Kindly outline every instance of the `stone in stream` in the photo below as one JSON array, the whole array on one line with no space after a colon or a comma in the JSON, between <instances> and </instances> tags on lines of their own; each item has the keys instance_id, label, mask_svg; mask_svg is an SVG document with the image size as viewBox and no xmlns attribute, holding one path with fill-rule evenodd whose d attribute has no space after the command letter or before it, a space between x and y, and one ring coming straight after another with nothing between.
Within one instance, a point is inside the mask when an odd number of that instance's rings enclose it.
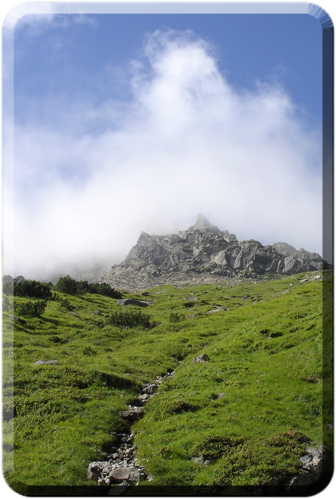
<instances>
[{"instance_id":1,"label":"stone in stream","mask_svg":"<svg viewBox=\"0 0 336 499\"><path fill-rule=\"evenodd\" d=\"M143 402L145 402L149 400L149 395L145 393L145 394L140 395L138 398Z\"/></svg>"},{"instance_id":2,"label":"stone in stream","mask_svg":"<svg viewBox=\"0 0 336 499\"><path fill-rule=\"evenodd\" d=\"M87 478L90 479L96 479L96 481L99 477L100 479L101 473L106 464L106 462L92 462L88 465L87 474Z\"/></svg>"},{"instance_id":3,"label":"stone in stream","mask_svg":"<svg viewBox=\"0 0 336 499\"><path fill-rule=\"evenodd\" d=\"M132 482L136 482L140 480L140 472L138 468L132 467L121 467L111 471L109 474L109 479L119 483L125 481Z\"/></svg>"},{"instance_id":4,"label":"stone in stream","mask_svg":"<svg viewBox=\"0 0 336 499\"><path fill-rule=\"evenodd\" d=\"M137 407L129 410L123 411L122 416L125 419L132 422L138 420L143 415L144 409L141 407Z\"/></svg>"},{"instance_id":5,"label":"stone in stream","mask_svg":"<svg viewBox=\"0 0 336 499\"><path fill-rule=\"evenodd\" d=\"M143 389L142 387L142 392L146 394L152 394L156 392L158 388L158 385L153 383L153 384L144 385Z\"/></svg>"}]
</instances>

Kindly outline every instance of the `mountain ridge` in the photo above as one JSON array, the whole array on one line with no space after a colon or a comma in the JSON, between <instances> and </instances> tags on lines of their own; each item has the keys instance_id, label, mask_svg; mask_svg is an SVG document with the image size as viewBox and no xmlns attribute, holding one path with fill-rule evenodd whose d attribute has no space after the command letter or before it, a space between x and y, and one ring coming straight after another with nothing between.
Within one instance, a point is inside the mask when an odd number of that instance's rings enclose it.
<instances>
[{"instance_id":1,"label":"mountain ridge","mask_svg":"<svg viewBox=\"0 0 336 499\"><path fill-rule=\"evenodd\" d=\"M197 218L195 224L187 229L176 234L162 235L150 235L142 231L137 242L131 249L123 262L114 266L105 274L99 278L99 282L105 282L117 289L124 289L132 292L136 292L162 284L182 285L188 283L211 283L243 278L259 279L271 274L290 274L308 271L314 271L332 267L317 253L311 253L301 248L297 250L292 246L284 242L280 242L264 246L258 241L252 239L248 240L238 241L235 234L231 234L226 230L222 231L218 227L211 224L201 213Z\"/></svg>"}]
</instances>

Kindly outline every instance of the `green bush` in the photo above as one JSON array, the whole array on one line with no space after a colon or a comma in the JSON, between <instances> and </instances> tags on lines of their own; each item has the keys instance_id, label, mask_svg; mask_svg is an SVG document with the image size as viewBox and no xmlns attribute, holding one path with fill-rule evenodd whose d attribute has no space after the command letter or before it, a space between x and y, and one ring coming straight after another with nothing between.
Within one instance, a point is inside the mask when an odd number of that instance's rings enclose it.
<instances>
[{"instance_id":1,"label":"green bush","mask_svg":"<svg viewBox=\"0 0 336 499\"><path fill-rule=\"evenodd\" d=\"M59 280L55 286L55 290L68 294L73 295L84 294L86 293L101 294L101 295L113 298L120 298L122 297L121 293L116 290L105 283L97 284L99 283L88 283L88 281L77 281L69 276L66 276L59 279Z\"/></svg>"},{"instance_id":2,"label":"green bush","mask_svg":"<svg viewBox=\"0 0 336 499\"><path fill-rule=\"evenodd\" d=\"M14 295L16 296L33 298L37 298L47 300L52 298L51 285L50 283L48 284L33 280L23 280L14 285Z\"/></svg>"},{"instance_id":3,"label":"green bush","mask_svg":"<svg viewBox=\"0 0 336 499\"><path fill-rule=\"evenodd\" d=\"M107 320L107 324L114 325L120 327L137 327L141 326L142 327L149 328L151 324L150 323L150 316L144 314L140 311L119 311L121 312L116 312L111 315Z\"/></svg>"},{"instance_id":4,"label":"green bush","mask_svg":"<svg viewBox=\"0 0 336 499\"><path fill-rule=\"evenodd\" d=\"M42 315L45 311L47 304L47 300L36 300L34 301L28 301L24 303L17 306L18 313L23 315L27 315L33 317L38 317Z\"/></svg>"},{"instance_id":5,"label":"green bush","mask_svg":"<svg viewBox=\"0 0 336 499\"><path fill-rule=\"evenodd\" d=\"M68 275L69 276L61 277L55 286L55 290L62 292L67 294L74 295L78 294L78 284L76 280L72 278Z\"/></svg>"},{"instance_id":6,"label":"green bush","mask_svg":"<svg viewBox=\"0 0 336 499\"><path fill-rule=\"evenodd\" d=\"M83 355L87 355L89 356L98 354L96 353L98 352L94 350L89 346L90 347L85 347L83 350Z\"/></svg>"},{"instance_id":7,"label":"green bush","mask_svg":"<svg viewBox=\"0 0 336 499\"><path fill-rule=\"evenodd\" d=\"M66 298L62 298L62 297L57 301L59 301L61 308L67 309L68 310L72 310L72 307L70 301Z\"/></svg>"},{"instance_id":8,"label":"green bush","mask_svg":"<svg viewBox=\"0 0 336 499\"><path fill-rule=\"evenodd\" d=\"M295 475L298 471L300 467L300 462L299 457L306 453L306 447L309 440L305 435L300 432L293 430L268 437L259 439L254 443L246 441L242 444L228 446L226 452L219 448L219 456L223 452L223 456L214 475L214 484L223 486L234 485L251 485L270 484L272 477Z\"/></svg>"},{"instance_id":9,"label":"green bush","mask_svg":"<svg viewBox=\"0 0 336 499\"><path fill-rule=\"evenodd\" d=\"M169 322L176 323L180 322L181 318L181 316L177 313L172 312L169 317Z\"/></svg>"},{"instance_id":10,"label":"green bush","mask_svg":"<svg viewBox=\"0 0 336 499\"><path fill-rule=\"evenodd\" d=\"M117 299L122 298L122 294L118 291L108 285L109 284L103 283L93 283L89 284L89 292L94 293L113 298Z\"/></svg>"}]
</instances>

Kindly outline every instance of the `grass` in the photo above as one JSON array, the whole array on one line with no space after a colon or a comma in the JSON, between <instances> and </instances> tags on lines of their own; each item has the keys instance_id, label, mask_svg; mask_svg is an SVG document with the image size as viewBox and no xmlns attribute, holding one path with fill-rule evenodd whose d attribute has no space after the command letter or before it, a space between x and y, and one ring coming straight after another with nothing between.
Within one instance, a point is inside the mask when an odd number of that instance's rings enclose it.
<instances>
[{"instance_id":1,"label":"grass","mask_svg":"<svg viewBox=\"0 0 336 499\"><path fill-rule=\"evenodd\" d=\"M240 283L234 286L208 285L174 287L162 285L149 290L145 299L156 302L139 314L139 308L131 306L119 307L115 299L93 294L74 296L57 293L58 300L49 301L42 317L20 316L18 312L26 302L25 298L5 296L3 347L4 417L4 470L7 482L16 491L21 485L95 485L85 479L88 462L102 459L113 440L112 432L125 429L121 412L136 403L141 385L170 370L175 370L175 376L161 385L156 395L146 404L144 417L133 426L138 460L154 478L128 490L128 494L150 493L150 487L188 485L221 487L269 484L275 476L296 472L305 447L323 442L332 449L332 432L325 427L332 422L332 278L325 273L325 280L301 280L315 272L270 280ZM210 358L210 362L192 364L193 357L205 352ZM54 365L33 365L38 360L58 360ZM141 295L124 293L122 297L142 299ZM14 313L22 320L13 322L9 315ZM185 302L187 296L196 296L198 301ZM220 306L229 310L208 313ZM102 315L92 315L98 309Z\"/></svg>"}]
</instances>

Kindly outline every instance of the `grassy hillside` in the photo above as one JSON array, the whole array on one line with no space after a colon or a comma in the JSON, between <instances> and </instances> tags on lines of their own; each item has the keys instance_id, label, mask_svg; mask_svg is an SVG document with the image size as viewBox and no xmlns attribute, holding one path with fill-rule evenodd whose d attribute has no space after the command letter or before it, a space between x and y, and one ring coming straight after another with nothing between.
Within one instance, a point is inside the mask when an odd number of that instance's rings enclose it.
<instances>
[{"instance_id":1,"label":"grassy hillside","mask_svg":"<svg viewBox=\"0 0 336 499\"><path fill-rule=\"evenodd\" d=\"M288 277L238 284L234 286L206 285L181 287L159 286L142 295L123 294L124 298L132 297L156 302L140 312L150 316L151 327L123 327L110 324L108 318L117 311L140 311L134 306L119 307L116 299L89 293L77 297L54 292L57 299L49 300L43 316L34 318L18 314L19 307L30 299L5 296L3 317L4 387L4 466L7 482L17 491L24 485L95 485L85 478L88 462L102 459L113 442L112 431L123 431L125 423L120 414L131 404L137 404L141 385L175 369L175 377L161 384L157 393L145 407L145 416L133 426L138 459L154 479L128 489L127 494L150 494L150 487L184 485L253 485L271 482L272 477L296 471L305 447L323 442L332 449L332 433L325 425L332 422L331 387L332 383L332 280L330 276L322 283L316 272ZM210 359L208 363L192 363L193 357L206 352ZM33 365L38 360L58 360L53 365ZM10 313L21 319L13 324ZM228 309L212 312L219 306ZM184 300L193 296L199 300ZM92 315L98 309L101 315Z\"/></svg>"}]
</instances>

